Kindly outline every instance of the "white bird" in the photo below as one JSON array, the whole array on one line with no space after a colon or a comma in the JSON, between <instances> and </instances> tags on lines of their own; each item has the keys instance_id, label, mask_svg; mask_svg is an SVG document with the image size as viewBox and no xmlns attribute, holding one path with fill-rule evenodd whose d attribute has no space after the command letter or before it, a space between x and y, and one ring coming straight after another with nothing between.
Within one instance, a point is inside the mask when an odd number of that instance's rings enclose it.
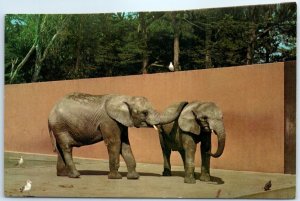
<instances>
[{"instance_id":1,"label":"white bird","mask_svg":"<svg viewBox=\"0 0 300 201\"><path fill-rule=\"evenodd\" d=\"M25 185L20 188L20 192L22 192L22 193L26 191L28 191L28 193L31 189L32 185L31 186L32 182L31 180L27 180Z\"/></svg>"},{"instance_id":2,"label":"white bird","mask_svg":"<svg viewBox=\"0 0 300 201\"><path fill-rule=\"evenodd\" d=\"M21 155L20 159L19 159L17 164L15 165L17 166L21 166L24 162L23 157Z\"/></svg>"},{"instance_id":3,"label":"white bird","mask_svg":"<svg viewBox=\"0 0 300 201\"><path fill-rule=\"evenodd\" d=\"M169 67L168 67L170 71L174 71L174 67L172 63L173 62L170 62Z\"/></svg>"}]
</instances>

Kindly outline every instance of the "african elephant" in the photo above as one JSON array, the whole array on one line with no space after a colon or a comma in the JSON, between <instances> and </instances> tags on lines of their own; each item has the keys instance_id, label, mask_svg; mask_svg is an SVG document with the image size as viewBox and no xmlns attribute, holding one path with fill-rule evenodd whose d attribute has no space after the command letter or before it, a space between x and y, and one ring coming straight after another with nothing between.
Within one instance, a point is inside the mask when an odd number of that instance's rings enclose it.
<instances>
[{"instance_id":1,"label":"african elephant","mask_svg":"<svg viewBox=\"0 0 300 201\"><path fill-rule=\"evenodd\" d=\"M180 105L178 112L171 115L165 116L158 113L153 109L149 101L144 97L120 95L93 95L81 93L73 93L64 97L54 106L49 115L48 122L49 131L54 150L58 152L57 167L57 176L68 176L72 178L77 178L81 175L76 169L72 157L72 148L95 143L104 140L108 150L109 160L109 170L108 179L120 179L122 177L118 171L119 165L119 156L122 155L126 164L128 170L127 179L138 179L139 176L135 169L136 163L132 153L128 137L128 127L145 127L172 122L175 118L179 116L180 110Z\"/></svg>"},{"instance_id":2,"label":"african elephant","mask_svg":"<svg viewBox=\"0 0 300 201\"><path fill-rule=\"evenodd\" d=\"M160 142L162 150L164 162L164 167L163 176L171 176L171 168L170 159L171 151L179 151L183 161L185 169L185 174L184 183L196 183L194 176L194 171L195 167L194 160L195 158L196 144L201 141L201 156L202 162L200 180L205 181L210 181L210 156L219 157L222 155L225 145L225 131L223 123L223 116L221 110L217 107L215 103L209 102L191 102L183 108L179 117L171 123L157 126L159 133ZM169 106L164 112L164 115L168 115L173 116L180 108L180 103ZM213 132L218 136L218 147L215 153L211 153L211 134Z\"/></svg>"}]
</instances>

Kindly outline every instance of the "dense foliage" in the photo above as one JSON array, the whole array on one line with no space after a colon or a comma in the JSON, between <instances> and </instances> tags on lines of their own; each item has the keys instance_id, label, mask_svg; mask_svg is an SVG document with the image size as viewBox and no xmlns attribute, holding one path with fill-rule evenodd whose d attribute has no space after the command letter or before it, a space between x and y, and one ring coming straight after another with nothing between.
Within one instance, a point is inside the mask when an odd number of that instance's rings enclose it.
<instances>
[{"instance_id":1,"label":"dense foliage","mask_svg":"<svg viewBox=\"0 0 300 201\"><path fill-rule=\"evenodd\" d=\"M232 66L259 63L266 63L296 59L296 3L291 3L281 4L197 10L165 12L130 12L103 14L70 14L66 15L32 14L14 14L6 15L5 22L5 83L19 83L112 76L162 72L168 72L168 65L172 61L176 70L186 70Z\"/></svg>"}]
</instances>

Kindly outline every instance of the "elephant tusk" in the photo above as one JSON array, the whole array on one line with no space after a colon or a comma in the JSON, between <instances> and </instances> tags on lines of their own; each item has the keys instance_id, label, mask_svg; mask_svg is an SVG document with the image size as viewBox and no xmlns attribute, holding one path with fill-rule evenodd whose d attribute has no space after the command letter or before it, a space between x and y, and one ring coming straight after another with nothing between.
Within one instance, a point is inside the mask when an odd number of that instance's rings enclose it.
<instances>
[{"instance_id":1,"label":"elephant tusk","mask_svg":"<svg viewBox=\"0 0 300 201\"><path fill-rule=\"evenodd\" d=\"M158 130L158 129L154 124L153 127L157 132Z\"/></svg>"}]
</instances>

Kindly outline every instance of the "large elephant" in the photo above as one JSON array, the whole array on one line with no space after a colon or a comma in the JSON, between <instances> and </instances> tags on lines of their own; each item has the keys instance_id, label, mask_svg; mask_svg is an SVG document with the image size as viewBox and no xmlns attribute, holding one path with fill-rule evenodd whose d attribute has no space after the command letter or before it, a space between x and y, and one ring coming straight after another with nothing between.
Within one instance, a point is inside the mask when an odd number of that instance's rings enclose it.
<instances>
[{"instance_id":1,"label":"large elephant","mask_svg":"<svg viewBox=\"0 0 300 201\"><path fill-rule=\"evenodd\" d=\"M109 158L109 171L108 178L113 179L123 178L118 171L119 165L119 156L122 155L126 164L128 170L127 179L137 179L139 176L135 169L136 163L132 153L128 137L128 127L146 127L161 124L169 123L179 116L180 109L172 115L165 116L158 113L153 109L149 101L145 97L118 95L92 95L80 93L73 93L64 97L54 106L49 115L48 122L50 136L55 150L58 152L57 167L57 176L68 176L72 178L77 178L81 175L76 169L72 157L72 148L95 143L104 140L108 150Z\"/></svg>"},{"instance_id":2,"label":"large elephant","mask_svg":"<svg viewBox=\"0 0 300 201\"><path fill-rule=\"evenodd\" d=\"M171 176L171 168L170 159L171 151L179 151L180 154L184 163L185 171L184 183L196 183L194 176L195 163L194 163L196 147L197 143L201 142L201 156L202 162L200 180L205 181L211 181L210 172L210 157L219 157L222 155L225 145L225 131L223 123L223 116L221 110L217 107L215 103L209 102L191 102L184 107L179 117L179 118L168 124L157 126L159 132L160 142L162 148L164 163L164 167L163 176ZM165 110L164 115L174 116L177 111L182 108L179 103L170 106ZM218 147L215 153L211 153L211 134L213 132L218 136Z\"/></svg>"}]
</instances>

